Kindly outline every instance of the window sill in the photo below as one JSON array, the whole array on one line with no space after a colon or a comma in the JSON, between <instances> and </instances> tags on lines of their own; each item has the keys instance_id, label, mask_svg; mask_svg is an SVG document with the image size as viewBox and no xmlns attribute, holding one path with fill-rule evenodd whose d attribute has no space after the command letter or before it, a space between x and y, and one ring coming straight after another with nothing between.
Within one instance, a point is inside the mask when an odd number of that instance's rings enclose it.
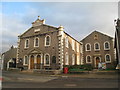
<instances>
[{"instance_id":1,"label":"window sill","mask_svg":"<svg viewBox=\"0 0 120 90\"><path fill-rule=\"evenodd\" d=\"M34 46L34 48L38 48L40 46Z\"/></svg>"},{"instance_id":2,"label":"window sill","mask_svg":"<svg viewBox=\"0 0 120 90\"><path fill-rule=\"evenodd\" d=\"M87 50L85 51L90 52L92 50Z\"/></svg>"},{"instance_id":3,"label":"window sill","mask_svg":"<svg viewBox=\"0 0 120 90\"><path fill-rule=\"evenodd\" d=\"M104 49L105 51L109 51L111 49Z\"/></svg>"},{"instance_id":4,"label":"window sill","mask_svg":"<svg viewBox=\"0 0 120 90\"><path fill-rule=\"evenodd\" d=\"M111 63L111 61L107 61L106 63Z\"/></svg>"},{"instance_id":5,"label":"window sill","mask_svg":"<svg viewBox=\"0 0 120 90\"><path fill-rule=\"evenodd\" d=\"M99 52L101 50L95 50L95 52Z\"/></svg>"}]
</instances>

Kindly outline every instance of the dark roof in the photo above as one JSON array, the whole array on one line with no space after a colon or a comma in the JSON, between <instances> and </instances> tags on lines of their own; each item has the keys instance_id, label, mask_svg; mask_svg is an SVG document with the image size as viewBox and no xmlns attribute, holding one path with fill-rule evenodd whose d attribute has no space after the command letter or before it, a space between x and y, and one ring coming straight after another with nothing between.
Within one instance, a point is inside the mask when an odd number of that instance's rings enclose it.
<instances>
[{"instance_id":1,"label":"dark roof","mask_svg":"<svg viewBox=\"0 0 120 90\"><path fill-rule=\"evenodd\" d=\"M2 54L3 56L4 54L4 60L9 60L13 58L16 58L17 52L17 48L12 47L7 51Z\"/></svg>"},{"instance_id":2,"label":"dark roof","mask_svg":"<svg viewBox=\"0 0 120 90\"><path fill-rule=\"evenodd\" d=\"M108 37L112 39L114 38L110 36L101 32L94 30L96 31L94 31L81 40L81 42L92 34L96 32Z\"/></svg>"},{"instance_id":3,"label":"dark roof","mask_svg":"<svg viewBox=\"0 0 120 90\"><path fill-rule=\"evenodd\" d=\"M54 26L51 26L46 24L42 24L43 26L47 26L55 29L57 30L60 29ZM65 35L66 34L79 43L82 44L82 43L78 41L71 36L67 33L64 31ZM32 27L30 28L22 34L17 37L20 37L26 33L30 30L32 30L30 29L34 27ZM40 26L35 26L38 27Z\"/></svg>"},{"instance_id":4,"label":"dark roof","mask_svg":"<svg viewBox=\"0 0 120 90\"><path fill-rule=\"evenodd\" d=\"M64 33L73 39L77 42L81 44L83 43L78 41L70 35L64 31Z\"/></svg>"},{"instance_id":5,"label":"dark roof","mask_svg":"<svg viewBox=\"0 0 120 90\"><path fill-rule=\"evenodd\" d=\"M32 27L27 30L22 34L17 37L21 37L22 36L30 30L32 30L30 29L35 27ZM41 24L44 26L47 26L53 28L55 28L57 30L59 28L45 24ZM35 26L38 27L40 26Z\"/></svg>"}]
</instances>

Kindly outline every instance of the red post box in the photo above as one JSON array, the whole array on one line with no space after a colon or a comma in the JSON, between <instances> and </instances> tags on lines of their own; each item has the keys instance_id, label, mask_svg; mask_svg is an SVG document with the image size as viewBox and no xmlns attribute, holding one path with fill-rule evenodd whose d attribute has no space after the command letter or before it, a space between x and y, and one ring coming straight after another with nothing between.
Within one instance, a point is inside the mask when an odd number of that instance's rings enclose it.
<instances>
[{"instance_id":1,"label":"red post box","mask_svg":"<svg viewBox=\"0 0 120 90\"><path fill-rule=\"evenodd\" d=\"M67 74L68 72L68 67L64 67L64 74Z\"/></svg>"}]
</instances>

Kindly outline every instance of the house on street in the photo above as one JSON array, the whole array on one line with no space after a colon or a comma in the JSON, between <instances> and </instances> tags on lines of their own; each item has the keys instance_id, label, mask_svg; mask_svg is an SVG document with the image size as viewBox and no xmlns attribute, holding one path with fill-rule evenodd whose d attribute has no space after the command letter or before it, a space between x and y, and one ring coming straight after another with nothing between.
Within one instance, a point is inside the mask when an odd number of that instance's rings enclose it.
<instances>
[{"instance_id":1,"label":"house on street","mask_svg":"<svg viewBox=\"0 0 120 90\"><path fill-rule=\"evenodd\" d=\"M27 70L30 69L37 69L54 70L62 70L64 65L78 65L82 64L82 43L78 41L71 36L67 33L65 31L63 26L56 27L45 24L45 19L41 20L39 16L38 15L38 19L34 22L32 24L31 28L30 28L18 37L18 41L17 58L17 63L19 68L19 64L23 66L23 68Z\"/></svg>"},{"instance_id":2,"label":"house on street","mask_svg":"<svg viewBox=\"0 0 120 90\"><path fill-rule=\"evenodd\" d=\"M4 52L1 56L1 60L2 66L0 67L4 70L7 70L11 68L16 68L16 58L17 52L17 48L16 48L13 46L11 46L11 47L8 51Z\"/></svg>"},{"instance_id":3,"label":"house on street","mask_svg":"<svg viewBox=\"0 0 120 90\"><path fill-rule=\"evenodd\" d=\"M98 68L98 64L101 63L105 63L107 68L112 68L115 62L115 56L114 47L113 42L114 44L114 39L111 37L107 35L97 31L93 31L92 33L87 36L82 40L81 41L83 44L83 63L86 64L91 64L94 68Z\"/></svg>"}]
</instances>

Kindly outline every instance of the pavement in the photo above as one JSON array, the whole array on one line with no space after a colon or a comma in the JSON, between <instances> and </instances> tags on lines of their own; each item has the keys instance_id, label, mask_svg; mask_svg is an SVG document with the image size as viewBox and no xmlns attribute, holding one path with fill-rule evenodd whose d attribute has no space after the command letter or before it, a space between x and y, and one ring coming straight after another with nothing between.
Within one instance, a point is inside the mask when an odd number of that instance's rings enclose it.
<instances>
[{"instance_id":1,"label":"pavement","mask_svg":"<svg viewBox=\"0 0 120 90\"><path fill-rule=\"evenodd\" d=\"M32 74L28 73L14 72L4 72L2 78L3 80L1 81L6 82L6 81L9 82L16 82L14 81L23 82L23 81L26 82L46 82L57 78L58 77L54 77L49 75L40 75L34 74L30 73Z\"/></svg>"},{"instance_id":2,"label":"pavement","mask_svg":"<svg viewBox=\"0 0 120 90\"><path fill-rule=\"evenodd\" d=\"M118 88L118 74L116 73L105 73L103 74L104 73L99 74L101 73L90 73L74 74L68 74L52 75L36 73L24 72L3 71L3 75L2 79L3 77L2 86L4 88Z\"/></svg>"},{"instance_id":3,"label":"pavement","mask_svg":"<svg viewBox=\"0 0 120 90\"><path fill-rule=\"evenodd\" d=\"M109 72L103 73L104 72L100 73L88 73L74 74L67 74L53 75L43 74L37 73L23 72L18 72L4 71L3 74L2 78L4 82L5 81L16 81L17 80L18 81L31 82L35 81L33 82L46 82L51 80L56 79L60 77L64 78L73 77L71 78L78 77L82 79L116 79L117 81L118 77L118 73L113 73L115 72L111 73L107 73Z\"/></svg>"}]
</instances>

